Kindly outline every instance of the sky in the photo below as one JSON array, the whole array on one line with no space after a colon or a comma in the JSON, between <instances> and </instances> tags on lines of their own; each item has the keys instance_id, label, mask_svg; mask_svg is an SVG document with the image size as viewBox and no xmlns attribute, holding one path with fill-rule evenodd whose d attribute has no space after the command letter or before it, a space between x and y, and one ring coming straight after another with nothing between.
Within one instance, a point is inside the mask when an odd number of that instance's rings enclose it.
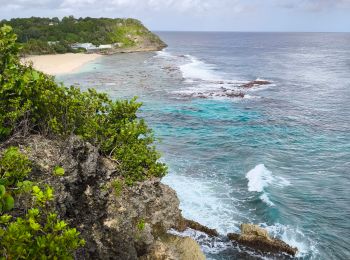
<instances>
[{"instance_id":1,"label":"sky","mask_svg":"<svg viewBox=\"0 0 350 260\"><path fill-rule=\"evenodd\" d=\"M105 17L120 18L129 17L139 19L150 29L156 31L264 31L325 32L350 32L350 0L10 0L0 0L0 19L8 19L18 17L29 17L33 16L48 17L60 17L71 15L78 17Z\"/></svg>"}]
</instances>

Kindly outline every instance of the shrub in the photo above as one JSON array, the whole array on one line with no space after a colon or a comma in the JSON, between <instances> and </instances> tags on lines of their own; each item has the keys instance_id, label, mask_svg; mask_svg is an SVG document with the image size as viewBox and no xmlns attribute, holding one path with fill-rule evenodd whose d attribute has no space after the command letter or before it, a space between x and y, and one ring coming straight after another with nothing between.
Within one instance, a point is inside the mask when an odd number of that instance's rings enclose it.
<instances>
[{"instance_id":1,"label":"shrub","mask_svg":"<svg viewBox=\"0 0 350 260\"><path fill-rule=\"evenodd\" d=\"M32 133L38 133L49 136L57 135L63 137L73 134L80 136L87 141L100 148L101 153L112 157L119 162L119 169L126 179L128 184L154 176L161 177L165 175L167 170L166 166L158 161L160 156L153 145L154 139L152 131L143 120L137 117L137 112L142 103L136 102L136 98L129 101L123 100L112 101L106 94L100 93L93 89L83 92L72 86L68 88L55 82L53 78L37 71L29 66L23 66L19 63L18 54L18 48L15 42L16 38L10 27L5 26L0 29L0 81L0 141L5 140L11 136Z\"/></svg>"},{"instance_id":2,"label":"shrub","mask_svg":"<svg viewBox=\"0 0 350 260\"><path fill-rule=\"evenodd\" d=\"M18 182L23 180L28 174L31 170L31 164L27 157L19 152L19 149L16 147L9 147L4 153L0 161L0 184L7 186L12 185Z\"/></svg>"},{"instance_id":3,"label":"shrub","mask_svg":"<svg viewBox=\"0 0 350 260\"><path fill-rule=\"evenodd\" d=\"M48 186L44 189L25 179L27 178L31 171L29 159L20 152L18 148L11 147L5 150L0 160L1 173L0 180L1 183L0 188L0 258L13 259L74 259L74 251L85 244L84 240L79 237L79 232L74 228L69 228L63 220L59 220L56 213L49 208L49 201L53 200L53 189ZM24 216L12 215L15 202L15 195L23 192L31 192L33 204L26 206L31 207Z\"/></svg>"}]
</instances>

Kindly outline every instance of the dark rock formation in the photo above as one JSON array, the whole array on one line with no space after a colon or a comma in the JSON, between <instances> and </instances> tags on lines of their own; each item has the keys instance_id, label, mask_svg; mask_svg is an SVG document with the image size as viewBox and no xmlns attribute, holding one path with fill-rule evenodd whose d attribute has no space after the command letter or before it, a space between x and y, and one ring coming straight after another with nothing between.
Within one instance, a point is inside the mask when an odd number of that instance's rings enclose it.
<instances>
[{"instance_id":1,"label":"dark rock formation","mask_svg":"<svg viewBox=\"0 0 350 260\"><path fill-rule=\"evenodd\" d=\"M242 85L240 85L240 87L245 88L251 88L256 86L265 85L271 84L271 82L264 80L253 80L255 81L251 81Z\"/></svg>"},{"instance_id":2,"label":"dark rock formation","mask_svg":"<svg viewBox=\"0 0 350 260\"><path fill-rule=\"evenodd\" d=\"M30 178L35 181L51 185L55 191L55 200L54 205L61 218L65 219L72 226L76 227L86 241L85 247L77 252L76 259L137 259L144 255L146 259L204 259L203 255L195 241L189 238L168 238L167 231L172 228L177 228L182 219L181 212L179 208L179 201L174 190L161 183L159 179L151 179L143 182L137 183L132 186L122 185L121 191L117 191L114 184L116 180L122 181L117 165L111 160L100 155L97 148L79 138L74 136L65 141L49 140L41 136L32 136L16 143L21 148L22 152L26 153L33 163L33 173ZM65 170L64 177L53 176L53 170L56 165L62 166ZM167 258L166 256L170 249L174 258ZM159 258L148 258L153 254L158 254ZM191 255L191 258L182 257L182 255ZM18 208L24 205L17 205Z\"/></svg>"},{"instance_id":3,"label":"dark rock formation","mask_svg":"<svg viewBox=\"0 0 350 260\"><path fill-rule=\"evenodd\" d=\"M227 235L229 239L238 242L238 243L252 248L258 250L265 252L272 253L286 253L290 255L295 256L298 250L298 249L290 246L281 240L269 237L267 231L263 229L256 225L248 224L241 224L241 234L230 233Z\"/></svg>"},{"instance_id":4,"label":"dark rock formation","mask_svg":"<svg viewBox=\"0 0 350 260\"><path fill-rule=\"evenodd\" d=\"M182 232L189 228L205 233L210 236L213 237L217 237L219 236L219 232L218 234L217 230L209 228L195 221L182 218L179 223L178 228L177 226L178 231Z\"/></svg>"}]
</instances>

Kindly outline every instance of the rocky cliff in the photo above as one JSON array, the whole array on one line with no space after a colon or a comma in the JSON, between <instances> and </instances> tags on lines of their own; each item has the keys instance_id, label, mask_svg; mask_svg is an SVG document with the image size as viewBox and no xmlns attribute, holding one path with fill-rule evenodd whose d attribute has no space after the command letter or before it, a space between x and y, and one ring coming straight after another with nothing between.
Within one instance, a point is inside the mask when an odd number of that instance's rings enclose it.
<instances>
[{"instance_id":1,"label":"rocky cliff","mask_svg":"<svg viewBox=\"0 0 350 260\"><path fill-rule=\"evenodd\" d=\"M19 146L22 152L26 154L33 163L33 173L31 177L33 181L48 184L54 188L55 198L54 206L59 213L60 217L67 220L70 225L77 228L86 242L84 248L79 250L76 255L76 259L205 259L198 244L190 238L183 238L168 234L167 231L172 228L177 228L182 220L181 212L179 208L179 201L174 190L163 184L156 178L134 184L133 186L119 185L122 178L116 170L115 162L105 157L100 156L97 148L75 136L64 141L50 140L38 135L33 135L10 145ZM53 168L58 165L65 169L64 176L53 176ZM15 205L19 209L23 209L24 205Z\"/></svg>"}]
</instances>

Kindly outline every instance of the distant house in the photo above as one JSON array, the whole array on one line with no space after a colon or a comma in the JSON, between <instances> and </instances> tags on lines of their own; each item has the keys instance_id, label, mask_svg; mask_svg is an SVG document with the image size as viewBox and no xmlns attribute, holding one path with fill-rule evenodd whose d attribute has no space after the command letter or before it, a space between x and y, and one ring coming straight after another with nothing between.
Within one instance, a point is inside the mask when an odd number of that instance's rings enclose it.
<instances>
[{"instance_id":1,"label":"distant house","mask_svg":"<svg viewBox=\"0 0 350 260\"><path fill-rule=\"evenodd\" d=\"M106 44L104 45L99 45L98 49L111 49L112 47L112 45L110 44Z\"/></svg>"},{"instance_id":2,"label":"distant house","mask_svg":"<svg viewBox=\"0 0 350 260\"><path fill-rule=\"evenodd\" d=\"M84 49L88 52L92 52L101 50L110 49L114 47L114 45L110 44L99 45L98 47L91 43L74 43L76 44L72 44L71 47L73 49Z\"/></svg>"},{"instance_id":3,"label":"distant house","mask_svg":"<svg viewBox=\"0 0 350 260\"><path fill-rule=\"evenodd\" d=\"M88 51L98 50L97 49L99 48L97 47L91 43L74 43L76 44L72 44L71 47L73 49L80 49L82 48Z\"/></svg>"}]
</instances>

